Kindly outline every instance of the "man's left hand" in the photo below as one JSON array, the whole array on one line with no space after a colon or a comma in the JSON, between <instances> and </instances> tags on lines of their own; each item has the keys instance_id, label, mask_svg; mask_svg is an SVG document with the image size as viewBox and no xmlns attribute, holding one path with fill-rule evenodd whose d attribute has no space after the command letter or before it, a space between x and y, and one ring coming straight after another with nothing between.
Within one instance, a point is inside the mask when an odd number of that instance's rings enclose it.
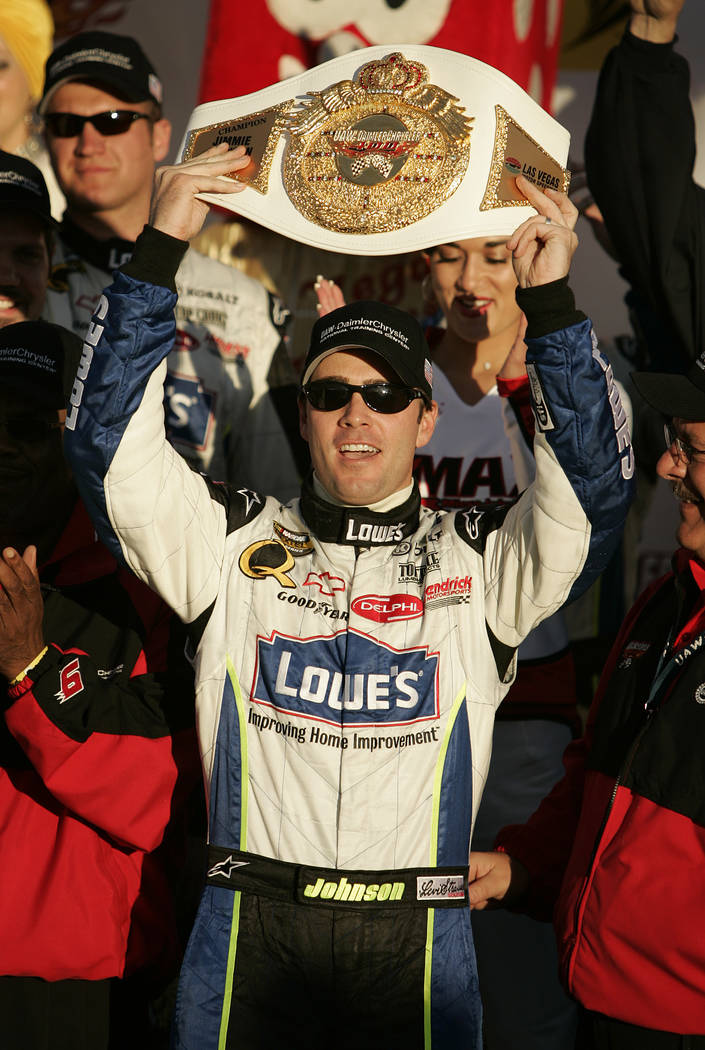
<instances>
[{"instance_id":1,"label":"man's left hand","mask_svg":"<svg viewBox=\"0 0 705 1050\"><path fill-rule=\"evenodd\" d=\"M0 674L10 681L23 671L41 652L45 645L42 628L43 612L43 602L36 562L36 547L30 545L22 556L12 547L5 548L0 555Z\"/></svg>"},{"instance_id":2,"label":"man's left hand","mask_svg":"<svg viewBox=\"0 0 705 1050\"><path fill-rule=\"evenodd\" d=\"M550 283L566 276L578 242L574 229L579 213L566 194L551 190L541 191L521 175L515 180L518 188L539 214L521 224L507 242L507 247L512 253L513 266L520 287L527 288Z\"/></svg>"}]
</instances>

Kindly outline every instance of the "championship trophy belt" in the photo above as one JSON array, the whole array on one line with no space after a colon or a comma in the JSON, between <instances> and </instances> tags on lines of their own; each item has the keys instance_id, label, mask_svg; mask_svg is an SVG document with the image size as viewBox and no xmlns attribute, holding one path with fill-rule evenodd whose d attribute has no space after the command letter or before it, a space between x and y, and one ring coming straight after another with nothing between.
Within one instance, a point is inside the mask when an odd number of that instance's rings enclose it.
<instances>
[{"instance_id":1,"label":"championship trophy belt","mask_svg":"<svg viewBox=\"0 0 705 1050\"><path fill-rule=\"evenodd\" d=\"M540 188L567 190L569 133L508 77L487 64L458 53L428 46L405 44L359 49L248 96L200 105L193 111L180 152L184 161L221 142L245 146L250 159L249 167L231 175L248 187L236 195L202 193L203 199L253 220L270 229L317 248L358 255L385 255L404 253L470 237L510 235L519 224L536 213L517 189L514 176L521 174Z\"/></svg>"}]
</instances>

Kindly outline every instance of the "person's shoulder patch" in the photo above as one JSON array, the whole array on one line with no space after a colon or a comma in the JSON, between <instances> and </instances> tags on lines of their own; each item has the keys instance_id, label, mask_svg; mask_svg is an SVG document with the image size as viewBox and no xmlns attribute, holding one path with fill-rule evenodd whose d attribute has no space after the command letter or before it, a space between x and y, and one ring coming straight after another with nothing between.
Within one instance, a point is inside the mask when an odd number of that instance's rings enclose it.
<instances>
[{"instance_id":1,"label":"person's shoulder patch","mask_svg":"<svg viewBox=\"0 0 705 1050\"><path fill-rule=\"evenodd\" d=\"M454 523L456 532L467 544L480 554L484 551L487 536L501 526L513 502L500 505L490 502L482 504L478 504L466 510L460 510L455 513Z\"/></svg>"}]
</instances>

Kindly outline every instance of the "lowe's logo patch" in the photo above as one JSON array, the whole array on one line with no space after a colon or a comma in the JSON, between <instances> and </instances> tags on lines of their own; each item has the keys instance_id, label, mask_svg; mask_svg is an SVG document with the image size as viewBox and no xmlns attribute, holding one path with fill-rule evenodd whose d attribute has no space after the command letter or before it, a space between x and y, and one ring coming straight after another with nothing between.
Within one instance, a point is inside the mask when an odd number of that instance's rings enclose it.
<instances>
[{"instance_id":1,"label":"lowe's logo patch","mask_svg":"<svg viewBox=\"0 0 705 1050\"><path fill-rule=\"evenodd\" d=\"M404 725L417 721L438 717L438 653L429 653L427 647L399 650L349 629L330 636L302 639L273 633L271 637L257 638L257 657L251 694L252 700L291 714L314 719L338 726Z\"/></svg>"}]
</instances>

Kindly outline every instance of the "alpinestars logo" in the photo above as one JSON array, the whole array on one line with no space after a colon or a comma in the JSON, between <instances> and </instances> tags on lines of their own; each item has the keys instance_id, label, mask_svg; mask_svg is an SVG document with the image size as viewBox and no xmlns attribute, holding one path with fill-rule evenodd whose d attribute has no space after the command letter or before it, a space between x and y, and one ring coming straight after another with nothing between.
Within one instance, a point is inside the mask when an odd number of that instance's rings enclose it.
<instances>
[{"instance_id":1,"label":"alpinestars logo","mask_svg":"<svg viewBox=\"0 0 705 1050\"><path fill-rule=\"evenodd\" d=\"M480 532L479 527L481 519L485 512L476 507L472 507L462 515L465 521L465 525L468 536L473 540L479 539Z\"/></svg>"},{"instance_id":2,"label":"alpinestars logo","mask_svg":"<svg viewBox=\"0 0 705 1050\"><path fill-rule=\"evenodd\" d=\"M214 865L207 873L208 878L219 876L226 879L230 879L234 870L244 866L248 866L249 862L235 860L231 853L225 860Z\"/></svg>"},{"instance_id":3,"label":"alpinestars logo","mask_svg":"<svg viewBox=\"0 0 705 1050\"><path fill-rule=\"evenodd\" d=\"M253 506L258 504L262 505L262 497L257 493L247 488L243 488L237 491L237 494L242 496L246 503L246 517L249 516Z\"/></svg>"}]
</instances>

